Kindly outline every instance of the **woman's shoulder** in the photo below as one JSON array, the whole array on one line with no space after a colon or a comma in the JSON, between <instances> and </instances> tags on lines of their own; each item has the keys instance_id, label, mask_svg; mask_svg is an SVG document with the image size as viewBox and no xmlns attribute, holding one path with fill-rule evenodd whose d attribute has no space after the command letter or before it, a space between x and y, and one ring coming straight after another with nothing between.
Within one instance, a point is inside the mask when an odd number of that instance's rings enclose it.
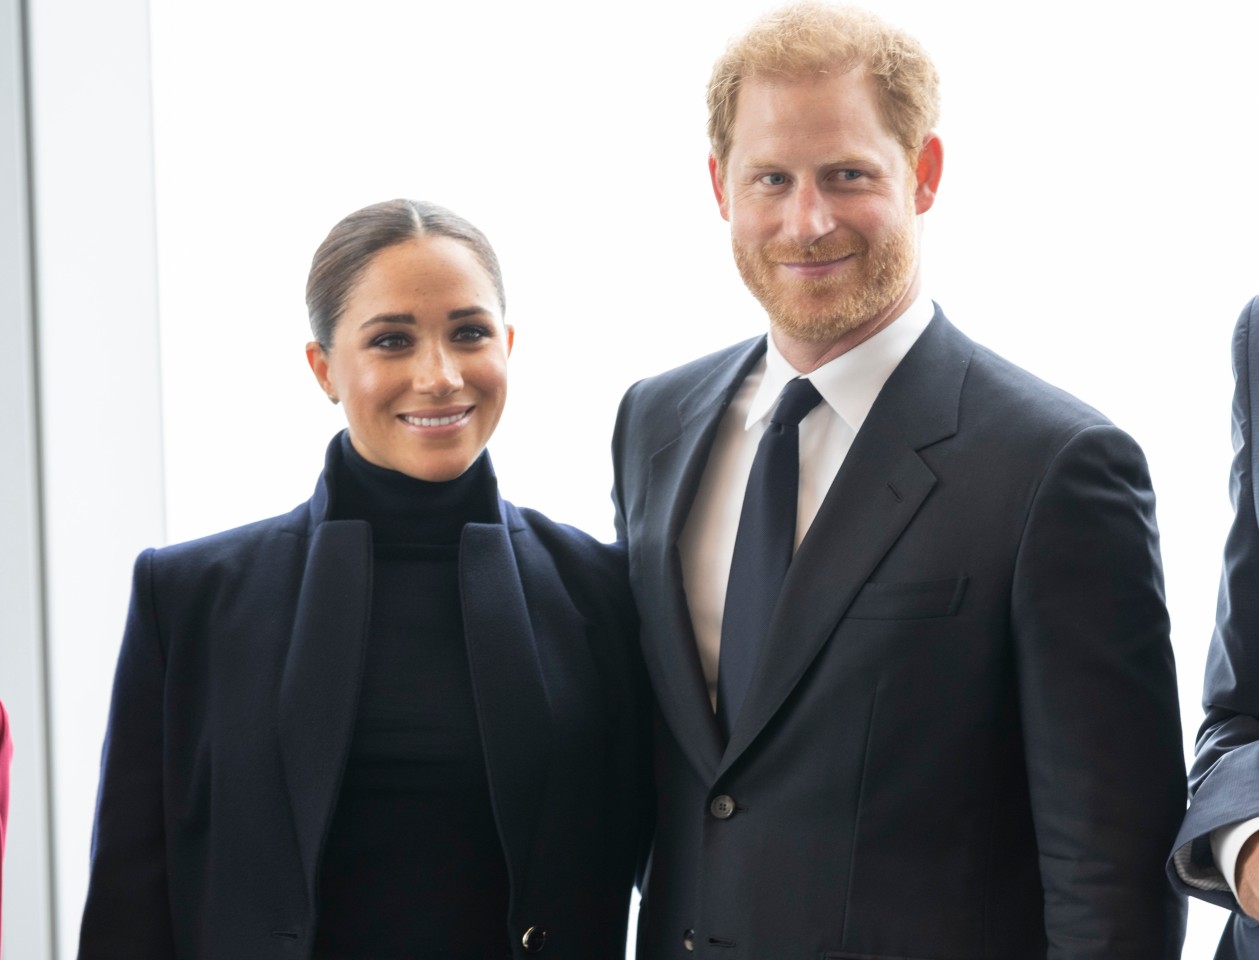
<instances>
[{"instance_id":1,"label":"woman's shoulder","mask_svg":"<svg viewBox=\"0 0 1259 960\"><path fill-rule=\"evenodd\" d=\"M138 575L151 577L154 583L181 592L187 589L201 589L215 583L222 585L259 578L268 583L289 568L300 565L300 556L306 551L311 527L308 502L286 513L201 537L143 551L136 563Z\"/></svg>"},{"instance_id":2,"label":"woman's shoulder","mask_svg":"<svg viewBox=\"0 0 1259 960\"><path fill-rule=\"evenodd\" d=\"M509 526L529 531L557 559L568 560L580 565L593 567L595 571L615 576L624 574L626 562L625 544L619 541L610 543L602 542L579 528L554 520L535 509L518 507L505 501L504 506Z\"/></svg>"},{"instance_id":3,"label":"woman's shoulder","mask_svg":"<svg viewBox=\"0 0 1259 960\"><path fill-rule=\"evenodd\" d=\"M629 591L627 555L624 542L606 543L575 527L554 520L532 508L520 508L505 502L504 507L507 522L516 534L524 533L537 549L542 550L558 572L570 594L584 607L594 606L601 616L616 615L632 604ZM530 555L528 550L517 550L518 558L527 562Z\"/></svg>"}]
</instances>

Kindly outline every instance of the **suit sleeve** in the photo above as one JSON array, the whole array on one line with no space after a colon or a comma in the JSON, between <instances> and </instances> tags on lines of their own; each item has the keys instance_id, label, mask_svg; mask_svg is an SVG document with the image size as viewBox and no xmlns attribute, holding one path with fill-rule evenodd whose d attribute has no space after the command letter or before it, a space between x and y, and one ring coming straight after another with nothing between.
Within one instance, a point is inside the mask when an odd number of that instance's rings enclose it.
<instances>
[{"instance_id":1,"label":"suit sleeve","mask_svg":"<svg viewBox=\"0 0 1259 960\"><path fill-rule=\"evenodd\" d=\"M163 714L165 658L155 617L152 578L154 553L150 550L142 554L136 562L129 612L115 677L103 754L92 843L89 888L82 922L79 960L169 960L175 953L168 895L163 799Z\"/></svg>"},{"instance_id":2,"label":"suit sleeve","mask_svg":"<svg viewBox=\"0 0 1259 960\"><path fill-rule=\"evenodd\" d=\"M1210 847L1210 833L1222 827L1259 815L1259 524L1256 517L1254 481L1255 440L1251 357L1254 322L1259 322L1258 297L1244 309L1233 335L1235 389L1232 408L1233 462L1230 477L1230 496L1234 509L1234 520L1226 541L1215 628L1208 651L1203 698L1205 717L1200 729L1190 776L1191 804L1175 845L1169 871L1173 882L1187 892L1232 910L1239 906L1215 864Z\"/></svg>"},{"instance_id":3,"label":"suit sleeve","mask_svg":"<svg viewBox=\"0 0 1259 960\"><path fill-rule=\"evenodd\" d=\"M1016 566L1011 613L1029 788L1038 848L1050 958L1057 960L1146 960L1179 958L1185 923L1184 902L1166 883L1164 862L1184 809L1186 791L1178 702L1151 486L1143 454L1127 435L1107 424L1079 431L1057 454L1033 499Z\"/></svg>"}]
</instances>

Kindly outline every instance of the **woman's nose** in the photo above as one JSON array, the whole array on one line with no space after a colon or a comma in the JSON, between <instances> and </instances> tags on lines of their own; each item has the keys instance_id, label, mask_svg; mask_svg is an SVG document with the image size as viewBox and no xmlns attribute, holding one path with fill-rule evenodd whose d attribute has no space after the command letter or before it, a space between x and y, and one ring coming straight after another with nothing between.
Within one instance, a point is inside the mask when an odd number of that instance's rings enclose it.
<instances>
[{"instance_id":1,"label":"woman's nose","mask_svg":"<svg viewBox=\"0 0 1259 960\"><path fill-rule=\"evenodd\" d=\"M458 365L444 345L435 345L418 353L413 371L413 388L417 393L444 396L455 392L461 388L463 384Z\"/></svg>"}]
</instances>

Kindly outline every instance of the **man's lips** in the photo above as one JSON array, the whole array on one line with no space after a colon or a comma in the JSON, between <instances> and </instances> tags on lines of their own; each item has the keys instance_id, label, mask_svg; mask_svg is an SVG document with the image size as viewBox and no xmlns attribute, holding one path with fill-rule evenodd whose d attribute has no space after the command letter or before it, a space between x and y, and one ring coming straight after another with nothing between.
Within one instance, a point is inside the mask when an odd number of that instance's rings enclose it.
<instances>
[{"instance_id":1,"label":"man's lips","mask_svg":"<svg viewBox=\"0 0 1259 960\"><path fill-rule=\"evenodd\" d=\"M399 414L399 418L412 426L428 428L445 427L457 424L468 419L475 409L475 405L420 413Z\"/></svg>"},{"instance_id":2,"label":"man's lips","mask_svg":"<svg viewBox=\"0 0 1259 960\"><path fill-rule=\"evenodd\" d=\"M837 258L825 260L791 261L779 261L778 265L801 277L816 277L827 276L838 269L854 255L848 254Z\"/></svg>"}]
</instances>

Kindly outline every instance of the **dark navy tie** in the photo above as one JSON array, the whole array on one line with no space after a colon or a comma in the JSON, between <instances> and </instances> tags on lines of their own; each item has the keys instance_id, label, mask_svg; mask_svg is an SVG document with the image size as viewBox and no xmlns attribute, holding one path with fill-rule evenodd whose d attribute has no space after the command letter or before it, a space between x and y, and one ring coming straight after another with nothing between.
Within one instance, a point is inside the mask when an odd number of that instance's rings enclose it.
<instances>
[{"instance_id":1,"label":"dark navy tie","mask_svg":"<svg viewBox=\"0 0 1259 960\"><path fill-rule=\"evenodd\" d=\"M798 424L822 399L810 381L797 378L786 384L758 446L748 480L733 553L722 622L718 677L717 720L727 741L740 710L769 628L769 624L794 548L798 496L799 454Z\"/></svg>"}]
</instances>

